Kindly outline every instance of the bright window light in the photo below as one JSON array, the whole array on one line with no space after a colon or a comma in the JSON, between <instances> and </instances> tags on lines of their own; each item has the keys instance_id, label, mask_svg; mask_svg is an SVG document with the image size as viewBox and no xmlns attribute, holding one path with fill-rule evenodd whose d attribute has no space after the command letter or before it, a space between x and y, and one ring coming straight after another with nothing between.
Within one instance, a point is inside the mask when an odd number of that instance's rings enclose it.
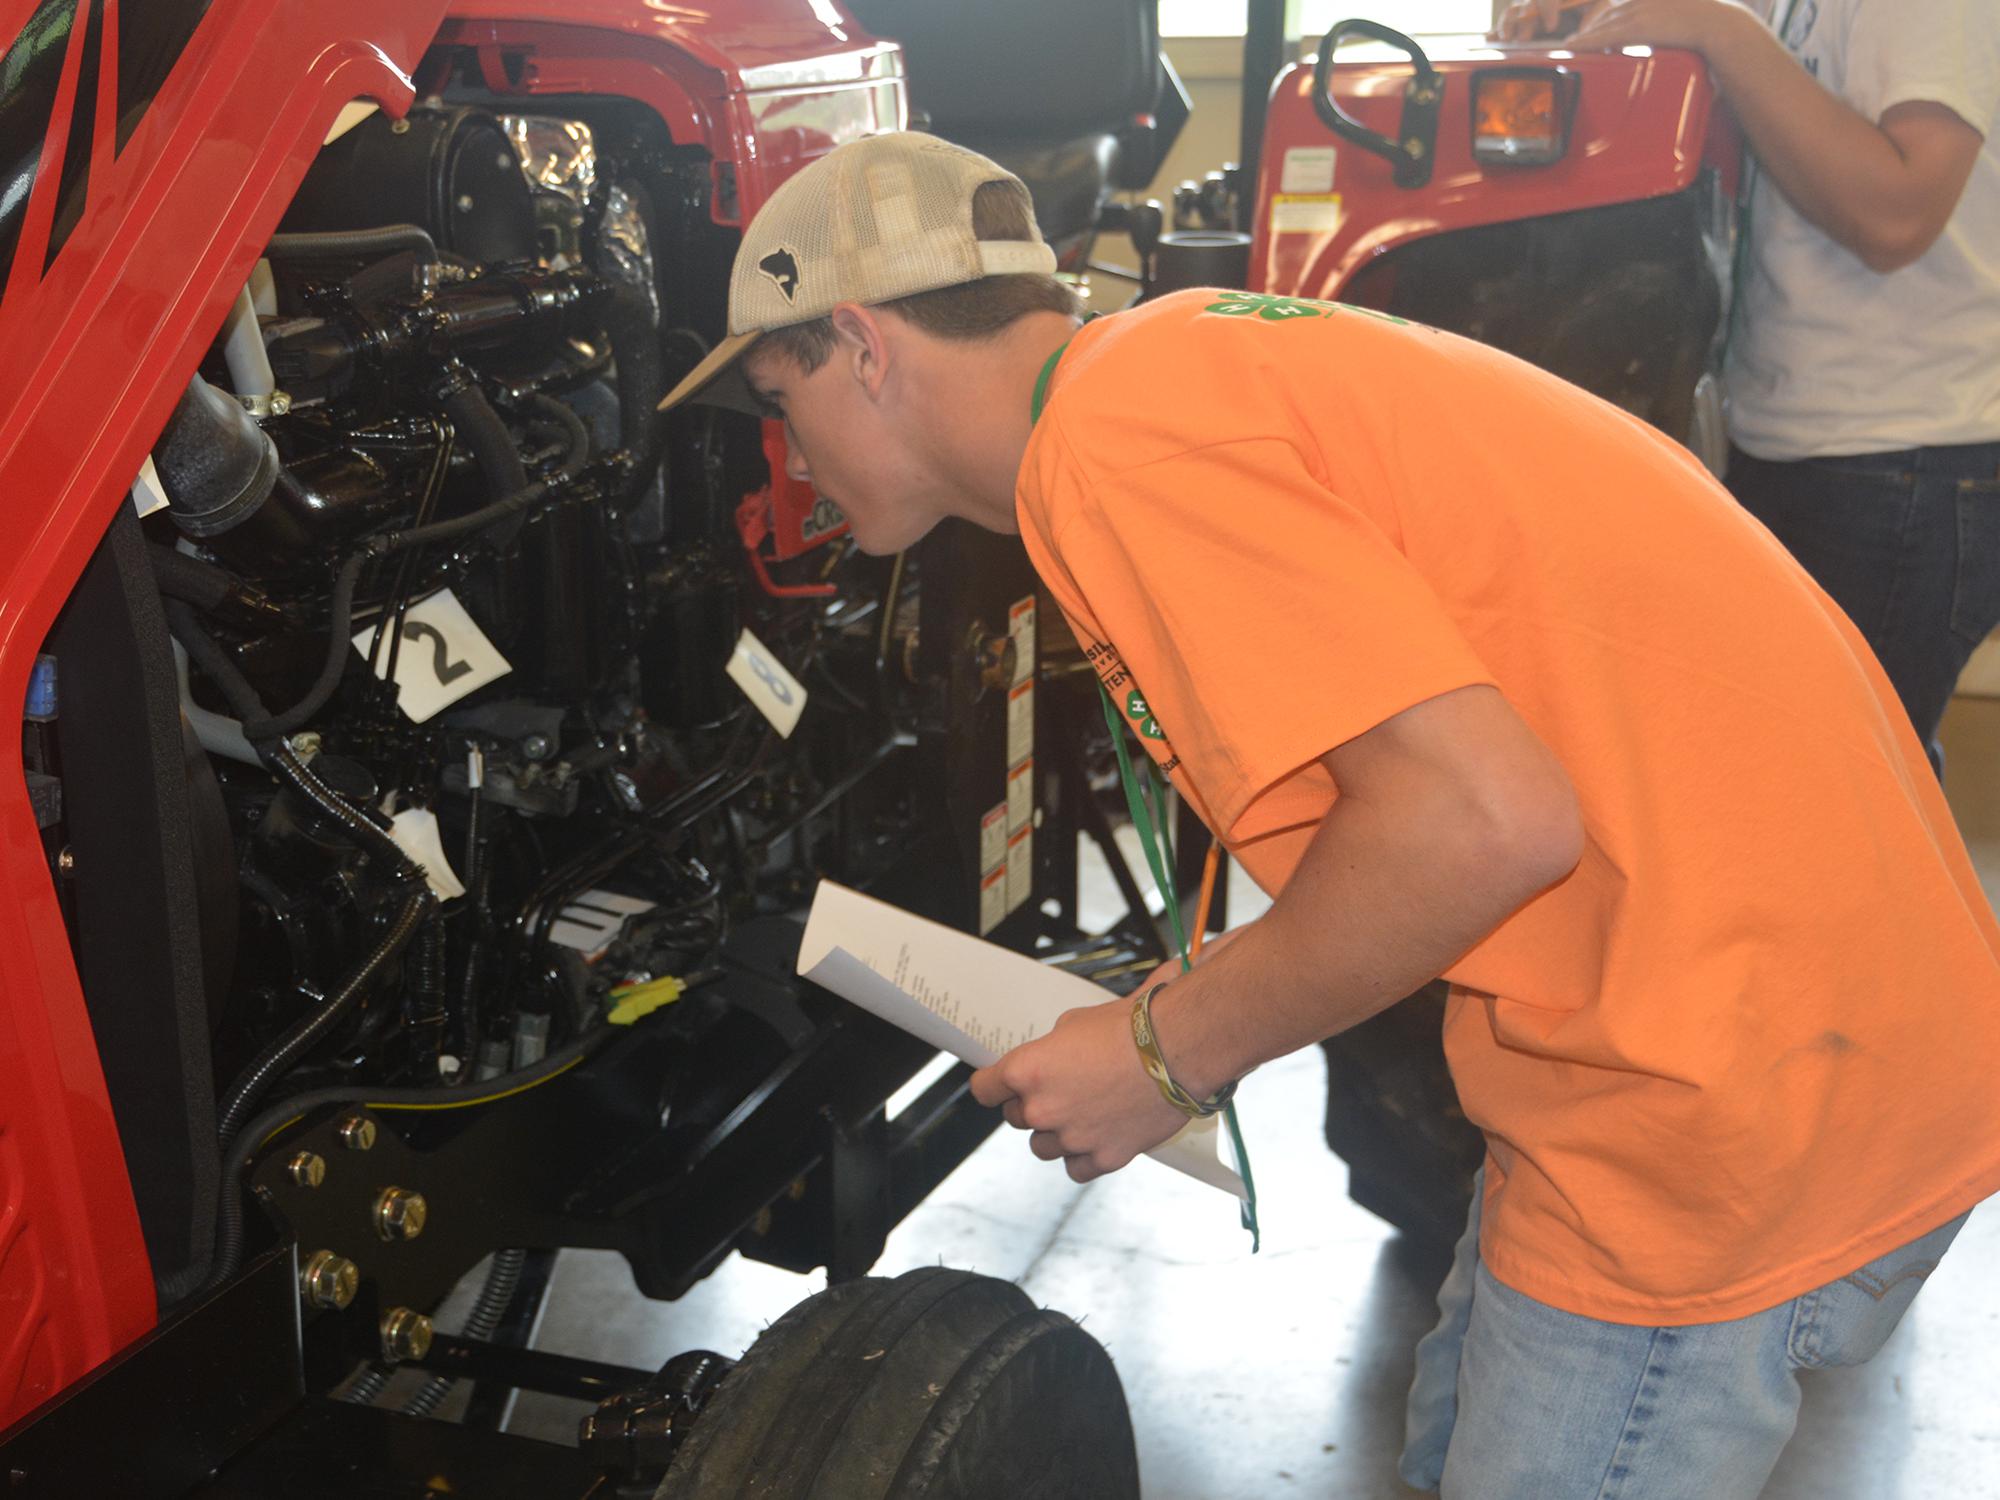
<instances>
[{"instance_id":1,"label":"bright window light","mask_svg":"<svg viewBox=\"0 0 2000 1500\"><path fill-rule=\"evenodd\" d=\"M1297 32L1308 39L1318 39L1338 18L1364 16L1413 35L1483 33L1491 26L1492 0L1375 0L1371 5L1351 0L1301 0ZM1159 20L1163 36L1241 36L1246 26L1246 0L1159 0Z\"/></svg>"}]
</instances>

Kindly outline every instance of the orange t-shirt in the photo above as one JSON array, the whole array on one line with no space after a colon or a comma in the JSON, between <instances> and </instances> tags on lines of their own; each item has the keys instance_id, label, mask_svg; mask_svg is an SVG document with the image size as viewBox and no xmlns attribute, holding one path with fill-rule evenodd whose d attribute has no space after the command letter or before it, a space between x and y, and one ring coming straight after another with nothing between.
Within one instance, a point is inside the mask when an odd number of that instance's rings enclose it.
<instances>
[{"instance_id":1,"label":"orange t-shirt","mask_svg":"<svg viewBox=\"0 0 2000 1500\"><path fill-rule=\"evenodd\" d=\"M1587 846L1575 873L1522 908L1453 966L1445 1044L1466 1112L1490 1142L1482 1256L1501 1281L1560 1309L1621 1323L1707 1323L1754 1313L1845 1274L2000 1189L2000 932L1895 692L1856 630L1785 552L1681 447L1617 408L1508 356L1448 334L1334 304L1195 290L1087 325L1063 354L1017 483L1020 529L1038 570L1153 757L1267 892L1281 890L1338 790L1318 758L1412 705L1468 684L1494 684L1565 766L1581 803Z\"/></svg>"}]
</instances>

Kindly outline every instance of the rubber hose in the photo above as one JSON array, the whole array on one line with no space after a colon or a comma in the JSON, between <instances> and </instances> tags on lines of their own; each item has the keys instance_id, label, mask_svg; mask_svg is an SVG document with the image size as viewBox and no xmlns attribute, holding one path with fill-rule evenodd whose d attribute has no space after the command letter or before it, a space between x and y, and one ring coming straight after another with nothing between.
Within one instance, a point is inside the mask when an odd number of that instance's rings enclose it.
<instances>
[{"instance_id":1,"label":"rubber hose","mask_svg":"<svg viewBox=\"0 0 2000 1500\"><path fill-rule=\"evenodd\" d=\"M319 675L302 700L280 713L244 721L243 733L253 743L283 738L305 725L329 701L346 669L350 652L353 601L362 569L371 560L422 545L476 533L530 508L553 488L572 482L588 460L589 436L580 419L565 404L537 394L530 402L556 416L571 436L572 451L557 472L545 480L533 482L489 506L457 518L399 532L379 534L346 561L337 576L330 605L328 650ZM281 483L289 477L280 470Z\"/></svg>"},{"instance_id":2,"label":"rubber hose","mask_svg":"<svg viewBox=\"0 0 2000 1500\"><path fill-rule=\"evenodd\" d=\"M244 1195L237 1180L252 1152L289 1123L325 1105L434 1104L451 1099L451 1093L433 1086L390 1088L347 1085L292 1095L264 1110L243 1127L223 1157L224 1173L213 1256L206 1266L189 1267L160 1282L162 1308L220 1284L236 1271L241 1259L244 1234ZM481 1093L495 1095L527 1089L568 1068L618 1035L617 1028L603 1027L552 1053L532 1067L501 1074L477 1086Z\"/></svg>"},{"instance_id":3,"label":"rubber hose","mask_svg":"<svg viewBox=\"0 0 2000 1500\"><path fill-rule=\"evenodd\" d=\"M499 498L510 495L527 486L529 478L514 441L505 424L478 384L469 382L448 395L443 403L443 412L452 423L457 437L466 443L491 494Z\"/></svg>"},{"instance_id":4,"label":"rubber hose","mask_svg":"<svg viewBox=\"0 0 2000 1500\"><path fill-rule=\"evenodd\" d=\"M549 493L574 481L589 459L590 437L580 417L564 403L538 394L529 399L532 406L555 419L571 437L571 450L557 470L544 480L534 481L521 490L474 512L425 526L379 535L369 542L367 552L380 556L431 543L449 540L486 530L528 509Z\"/></svg>"},{"instance_id":5,"label":"rubber hose","mask_svg":"<svg viewBox=\"0 0 2000 1500\"><path fill-rule=\"evenodd\" d=\"M243 1071L224 1106L223 1125L236 1128L246 1112L295 1061L339 1022L423 923L436 900L427 888L410 891L384 938L332 995L306 1020L281 1037ZM205 1285L211 1288L233 1271L241 1256L243 1232L241 1194L231 1190L226 1172L221 1201L227 1211L219 1215L215 1272ZM224 1164L238 1160L247 1148L247 1133L239 1129L225 1137Z\"/></svg>"},{"instance_id":6,"label":"rubber hose","mask_svg":"<svg viewBox=\"0 0 2000 1500\"><path fill-rule=\"evenodd\" d=\"M204 611L212 611L243 588L242 582L226 569L180 552L170 547L151 546L148 553L157 587L166 598L182 601Z\"/></svg>"},{"instance_id":7,"label":"rubber hose","mask_svg":"<svg viewBox=\"0 0 2000 1500\"><path fill-rule=\"evenodd\" d=\"M487 1276L461 1331L459 1338L477 1341L489 1340L499 1326L515 1296L526 1260L526 1250L506 1249L494 1252ZM432 1377L398 1408L404 1414L417 1417L431 1416L458 1382L458 1376L438 1375Z\"/></svg>"},{"instance_id":8,"label":"rubber hose","mask_svg":"<svg viewBox=\"0 0 2000 1500\"><path fill-rule=\"evenodd\" d=\"M416 224L393 224L361 230L275 234L268 242L266 255L274 261L288 259L379 258L402 251L413 251L429 262L437 262L439 257L435 242L426 230Z\"/></svg>"},{"instance_id":9,"label":"rubber hose","mask_svg":"<svg viewBox=\"0 0 2000 1500\"><path fill-rule=\"evenodd\" d=\"M387 862L393 879L408 891L381 942L310 1016L274 1040L246 1066L229 1089L218 1115L217 1136L226 1148L252 1106L276 1079L332 1029L429 918L437 902L422 871L384 831L322 783L288 747L281 747L272 758L273 769L330 818L349 831L363 847Z\"/></svg>"},{"instance_id":10,"label":"rubber hose","mask_svg":"<svg viewBox=\"0 0 2000 1500\"><path fill-rule=\"evenodd\" d=\"M244 723L244 735L253 742L283 738L305 725L329 701L345 670L351 649L351 625L353 600L362 568L368 559L365 551L347 559L337 576L330 604L330 635L327 655L318 678L302 699L284 712Z\"/></svg>"},{"instance_id":11,"label":"rubber hose","mask_svg":"<svg viewBox=\"0 0 2000 1500\"><path fill-rule=\"evenodd\" d=\"M621 423L621 444L632 457L632 475L620 500L635 499L652 481L660 461L665 418L656 408L667 393L665 365L651 302L641 289L618 282L612 292L607 330L615 359Z\"/></svg>"},{"instance_id":12,"label":"rubber hose","mask_svg":"<svg viewBox=\"0 0 2000 1500\"><path fill-rule=\"evenodd\" d=\"M226 1144L270 1085L343 1020L375 980L421 928L435 905L435 896L425 887L409 890L382 940L314 1012L265 1047L242 1071L226 1096L219 1115L218 1136Z\"/></svg>"}]
</instances>

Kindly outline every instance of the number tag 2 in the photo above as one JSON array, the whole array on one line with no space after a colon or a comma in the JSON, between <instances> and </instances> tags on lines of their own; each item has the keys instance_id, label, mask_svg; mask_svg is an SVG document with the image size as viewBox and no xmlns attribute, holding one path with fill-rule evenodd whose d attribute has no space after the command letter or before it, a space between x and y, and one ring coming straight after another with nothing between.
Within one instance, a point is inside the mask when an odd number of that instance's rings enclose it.
<instances>
[{"instance_id":1,"label":"number tag 2","mask_svg":"<svg viewBox=\"0 0 2000 1500\"><path fill-rule=\"evenodd\" d=\"M726 666L727 673L782 737L788 738L795 728L807 701L807 691L752 632L744 629Z\"/></svg>"},{"instance_id":2,"label":"number tag 2","mask_svg":"<svg viewBox=\"0 0 2000 1500\"><path fill-rule=\"evenodd\" d=\"M414 722L423 723L449 705L511 671L511 666L481 631L450 589L443 589L405 610L395 673L399 708ZM353 636L353 646L366 660L373 646L375 625ZM386 668L388 654L385 649L382 666Z\"/></svg>"}]
</instances>

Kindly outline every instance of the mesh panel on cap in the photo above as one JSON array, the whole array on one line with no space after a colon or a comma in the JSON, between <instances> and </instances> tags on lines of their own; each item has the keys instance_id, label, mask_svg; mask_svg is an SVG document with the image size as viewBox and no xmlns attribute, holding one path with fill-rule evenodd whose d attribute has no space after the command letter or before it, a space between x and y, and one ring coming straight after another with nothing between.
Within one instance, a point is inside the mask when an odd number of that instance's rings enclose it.
<instances>
[{"instance_id":1,"label":"mesh panel on cap","mask_svg":"<svg viewBox=\"0 0 2000 1500\"><path fill-rule=\"evenodd\" d=\"M837 148L782 184L757 215L740 246L732 272L729 327L732 333L768 330L823 317L841 300L875 305L919 292L976 280L985 274L972 219L973 194L986 182L1008 182L1027 200L1019 181L988 159L929 135L895 133L865 138Z\"/></svg>"}]
</instances>

